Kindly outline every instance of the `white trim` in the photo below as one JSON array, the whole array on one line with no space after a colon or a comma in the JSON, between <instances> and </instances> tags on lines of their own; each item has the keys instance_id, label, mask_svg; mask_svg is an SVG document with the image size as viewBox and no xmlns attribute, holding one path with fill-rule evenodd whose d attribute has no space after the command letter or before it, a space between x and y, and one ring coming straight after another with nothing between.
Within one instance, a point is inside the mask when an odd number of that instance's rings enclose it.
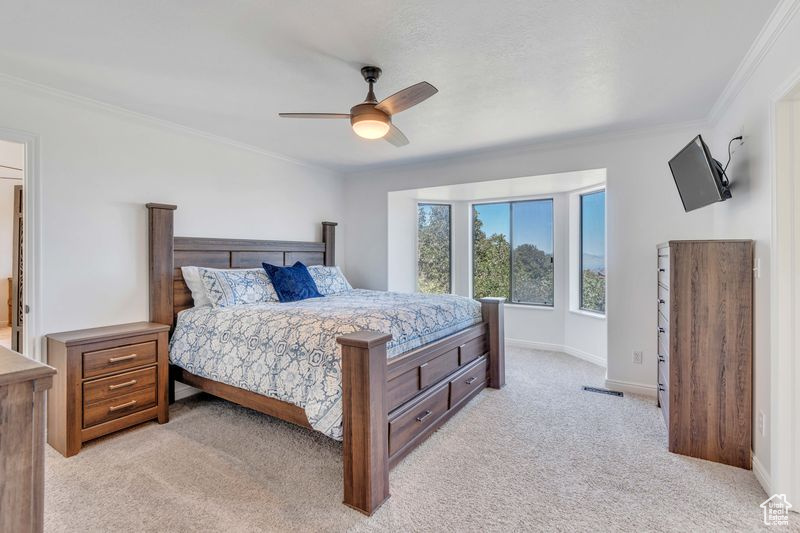
<instances>
[{"instance_id":1,"label":"white trim","mask_svg":"<svg viewBox=\"0 0 800 533\"><path fill-rule=\"evenodd\" d=\"M338 169L316 164L271 151L230 138L222 136L142 113L59 89L20 78L0 73L0 84L23 89L37 91L59 99L99 109L114 114L130 118L164 128L254 153L300 166L337 173Z\"/></svg>"},{"instance_id":2,"label":"white trim","mask_svg":"<svg viewBox=\"0 0 800 533\"><path fill-rule=\"evenodd\" d=\"M506 338L505 341L506 346L533 349L547 351L561 352L605 368L607 367L607 363L606 359L600 356L583 351L576 348L560 344L546 343L521 339Z\"/></svg>"},{"instance_id":3,"label":"white trim","mask_svg":"<svg viewBox=\"0 0 800 533\"><path fill-rule=\"evenodd\" d=\"M757 480L767 495L771 495L773 494L771 478L768 472L761 463L756 455L751 452L752 470Z\"/></svg>"},{"instance_id":4,"label":"white trim","mask_svg":"<svg viewBox=\"0 0 800 533\"><path fill-rule=\"evenodd\" d=\"M753 75L776 41L800 7L800 0L781 0L773 11L734 73L712 107L708 115L707 121L712 124L716 123L721 117Z\"/></svg>"},{"instance_id":5,"label":"white trim","mask_svg":"<svg viewBox=\"0 0 800 533\"><path fill-rule=\"evenodd\" d=\"M175 401L180 400L199 394L204 391L199 389L195 388L183 383L175 382Z\"/></svg>"},{"instance_id":6,"label":"white trim","mask_svg":"<svg viewBox=\"0 0 800 533\"><path fill-rule=\"evenodd\" d=\"M43 258L41 246L42 242L40 168L40 138L32 133L14 129L0 128L0 139L23 144L25 148L25 160L23 172L23 224L25 235L23 242L23 301L32 310L25 316L23 331L23 354L39 361L44 361L44 338L39 342L40 337L39 326L41 322L42 294L42 270Z\"/></svg>"},{"instance_id":7,"label":"white trim","mask_svg":"<svg viewBox=\"0 0 800 533\"><path fill-rule=\"evenodd\" d=\"M599 320L606 321L607 318L605 314L601 314L581 309L569 309L569 312L578 315L593 318Z\"/></svg>"},{"instance_id":8,"label":"white trim","mask_svg":"<svg viewBox=\"0 0 800 533\"><path fill-rule=\"evenodd\" d=\"M657 394L657 390L655 386L638 383L619 380L614 380L606 379L605 382L606 388L614 390L636 394L644 395L655 398Z\"/></svg>"},{"instance_id":9,"label":"white trim","mask_svg":"<svg viewBox=\"0 0 800 533\"><path fill-rule=\"evenodd\" d=\"M796 283L796 274L800 257L800 221L795 216L800 200L800 190L797 185L800 173L796 155L789 147L781 150L779 146L794 146L800 136L800 121L797 117L799 104L787 101L793 89L800 86L800 70L779 87L770 102L769 113L770 172L772 195L772 224L770 244L770 314L772 318L770 326L770 419L768 423L770 439L770 489L784 494L791 500L800 500L800 460L795 452L800 442L800 395L796 392L800 377L800 364L796 360L796 354L800 352L800 337L796 333L800 319L800 284Z\"/></svg>"},{"instance_id":10,"label":"white trim","mask_svg":"<svg viewBox=\"0 0 800 533\"><path fill-rule=\"evenodd\" d=\"M555 305L550 306L539 304L510 303L504 303L505 308L519 309L534 310L538 310L551 312L557 310Z\"/></svg>"}]
</instances>

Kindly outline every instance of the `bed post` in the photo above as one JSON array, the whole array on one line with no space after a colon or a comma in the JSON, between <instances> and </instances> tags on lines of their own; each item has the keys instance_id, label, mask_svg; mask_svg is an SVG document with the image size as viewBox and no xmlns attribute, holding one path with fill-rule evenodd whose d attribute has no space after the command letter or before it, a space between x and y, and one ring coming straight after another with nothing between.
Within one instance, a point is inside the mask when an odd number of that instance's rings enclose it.
<instances>
[{"instance_id":1,"label":"bed post","mask_svg":"<svg viewBox=\"0 0 800 533\"><path fill-rule=\"evenodd\" d=\"M336 222L322 221L322 240L325 245L325 251L324 266L335 266L335 232L337 224Z\"/></svg>"},{"instance_id":2,"label":"bed post","mask_svg":"<svg viewBox=\"0 0 800 533\"><path fill-rule=\"evenodd\" d=\"M483 320L488 323L489 333L489 382L488 387L496 389L501 389L505 384L505 364L504 335L504 306L505 298L480 298Z\"/></svg>"},{"instance_id":3,"label":"bed post","mask_svg":"<svg viewBox=\"0 0 800 533\"><path fill-rule=\"evenodd\" d=\"M360 331L336 338L342 350L343 420L343 431L344 503L370 516L389 497L388 422L388 405L386 395L386 372L387 362L386 343L391 339L391 335L372 331Z\"/></svg>"},{"instance_id":4,"label":"bed post","mask_svg":"<svg viewBox=\"0 0 800 533\"><path fill-rule=\"evenodd\" d=\"M149 281L149 321L174 327L173 290L174 243L174 211L178 206L166 204L149 203L145 205L148 210ZM170 404L174 402L174 380L170 375L168 400Z\"/></svg>"}]
</instances>

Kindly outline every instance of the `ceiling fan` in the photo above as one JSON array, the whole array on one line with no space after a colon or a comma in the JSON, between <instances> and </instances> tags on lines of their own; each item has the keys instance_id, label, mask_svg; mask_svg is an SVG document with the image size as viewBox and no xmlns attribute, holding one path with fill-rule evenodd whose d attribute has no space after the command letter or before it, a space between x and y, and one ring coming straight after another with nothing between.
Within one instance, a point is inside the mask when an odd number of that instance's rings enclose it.
<instances>
[{"instance_id":1,"label":"ceiling fan","mask_svg":"<svg viewBox=\"0 0 800 533\"><path fill-rule=\"evenodd\" d=\"M361 69L361 74L369 85L369 89L365 101L352 107L349 114L325 113L279 113L279 117L290 118L336 119L350 119L351 125L354 132L361 137L367 139L378 139L383 138L395 146L400 147L409 144L409 140L392 122L392 116L420 103L438 92L434 86L424 81L406 88L378 102L373 91L373 86L379 78L382 72L380 68L373 66L366 66Z\"/></svg>"}]
</instances>

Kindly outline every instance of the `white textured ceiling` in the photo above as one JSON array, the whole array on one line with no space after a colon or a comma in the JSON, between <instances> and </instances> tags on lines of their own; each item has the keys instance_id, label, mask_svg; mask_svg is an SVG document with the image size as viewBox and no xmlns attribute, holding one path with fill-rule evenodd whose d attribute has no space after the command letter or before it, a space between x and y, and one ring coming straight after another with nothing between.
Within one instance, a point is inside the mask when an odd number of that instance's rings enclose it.
<instances>
[{"instance_id":1,"label":"white textured ceiling","mask_svg":"<svg viewBox=\"0 0 800 533\"><path fill-rule=\"evenodd\" d=\"M693 120L705 117L778 0L446 0L360 1L170 0L5 0L1 1L0 73L12 75L236 140L291 157L345 170L361 166L452 155L473 150L595 132ZM379 99L423 79L437 86L441 92L417 107L396 116L394 122L411 139L411 145L398 149L383 141L364 141L353 134L346 121L279 120L277 112L344 112L364 98L366 88L358 69L365 64L379 65L385 72L375 89Z\"/></svg>"}]
</instances>

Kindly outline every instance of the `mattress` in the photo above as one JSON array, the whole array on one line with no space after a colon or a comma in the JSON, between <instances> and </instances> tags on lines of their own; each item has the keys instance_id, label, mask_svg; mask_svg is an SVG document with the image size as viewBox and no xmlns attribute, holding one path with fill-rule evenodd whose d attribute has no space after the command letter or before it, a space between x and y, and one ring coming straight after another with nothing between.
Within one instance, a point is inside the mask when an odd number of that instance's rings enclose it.
<instances>
[{"instance_id":1,"label":"mattress","mask_svg":"<svg viewBox=\"0 0 800 533\"><path fill-rule=\"evenodd\" d=\"M342 404L341 353L335 338L364 329L392 334L392 339L387 345L387 356L391 358L481 322L480 303L468 298L450 295L409 294L355 289L329 296L288 303L260 303L223 308L201 307L180 311L170 345L170 362L196 375L290 403L304 409L310 426L335 440L342 440Z\"/></svg>"}]
</instances>

